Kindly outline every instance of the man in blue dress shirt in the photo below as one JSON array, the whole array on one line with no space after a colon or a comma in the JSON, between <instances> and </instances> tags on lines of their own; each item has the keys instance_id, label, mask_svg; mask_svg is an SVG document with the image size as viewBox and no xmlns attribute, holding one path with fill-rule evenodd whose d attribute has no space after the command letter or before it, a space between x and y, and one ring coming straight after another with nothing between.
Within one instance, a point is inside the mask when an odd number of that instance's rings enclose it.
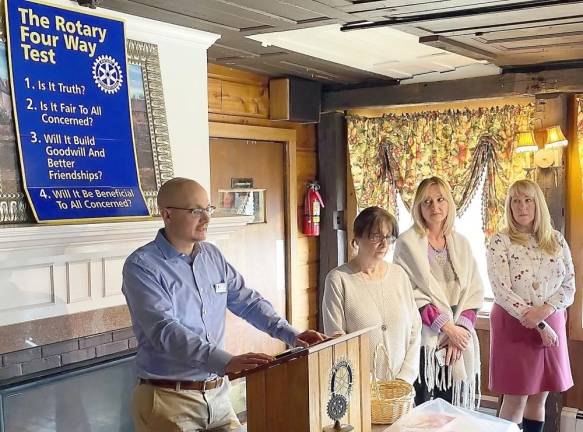
<instances>
[{"instance_id":1,"label":"man in blue dress shirt","mask_svg":"<svg viewBox=\"0 0 583 432\"><path fill-rule=\"evenodd\" d=\"M226 309L244 319L260 330L293 346L306 346L323 340L324 336L311 330L301 333L276 313L271 304L258 293L246 287L243 278L226 260L217 247L204 241L213 207L209 205L208 193L195 181L183 178L174 178L163 185L158 192L158 204L164 224L154 241L138 249L126 259L123 271L123 291L129 307L138 344L136 360L139 382L134 391L132 409L136 432L155 431L222 431L239 430L241 426L228 399L228 385L223 376L261 365L273 360L271 356L261 353L250 353L234 356L224 350Z\"/></svg>"}]
</instances>

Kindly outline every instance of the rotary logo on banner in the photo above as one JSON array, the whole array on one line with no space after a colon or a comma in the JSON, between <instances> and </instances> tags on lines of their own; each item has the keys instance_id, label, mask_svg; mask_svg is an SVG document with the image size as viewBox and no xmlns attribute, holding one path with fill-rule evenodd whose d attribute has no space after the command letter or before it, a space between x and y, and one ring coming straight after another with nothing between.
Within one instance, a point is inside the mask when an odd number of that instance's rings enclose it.
<instances>
[{"instance_id":1,"label":"rotary logo on banner","mask_svg":"<svg viewBox=\"0 0 583 432\"><path fill-rule=\"evenodd\" d=\"M141 218L150 216L140 185L132 127L126 65L125 29L123 21L106 17L24 0L6 0L8 54L20 160L25 190L34 215L38 222L70 222L75 221Z\"/></svg>"}]
</instances>

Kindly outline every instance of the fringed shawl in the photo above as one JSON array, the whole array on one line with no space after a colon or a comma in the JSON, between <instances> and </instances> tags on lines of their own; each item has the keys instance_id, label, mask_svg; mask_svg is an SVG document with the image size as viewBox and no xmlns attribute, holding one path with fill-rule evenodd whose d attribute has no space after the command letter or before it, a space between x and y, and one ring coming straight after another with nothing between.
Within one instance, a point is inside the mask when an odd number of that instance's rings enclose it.
<instances>
[{"instance_id":1,"label":"fringed shawl","mask_svg":"<svg viewBox=\"0 0 583 432\"><path fill-rule=\"evenodd\" d=\"M394 262L404 268L412 282L417 307L421 308L428 304L433 304L440 312L449 314L455 322L464 310L481 308L483 303L484 289L470 245L466 238L455 232L445 237L452 266L458 278L461 291L460 300L454 313L448 301L443 288L431 272L427 253L428 247L428 238L411 228L398 237L394 254ZM474 329L470 330L471 337L467 347L460 358L450 368L440 367L437 363L435 352L446 339L445 333L437 333L427 326L423 326L421 343L425 359L425 383L430 391L435 388L445 390L453 387L453 405L474 409L480 404L480 356L478 339Z\"/></svg>"}]
</instances>

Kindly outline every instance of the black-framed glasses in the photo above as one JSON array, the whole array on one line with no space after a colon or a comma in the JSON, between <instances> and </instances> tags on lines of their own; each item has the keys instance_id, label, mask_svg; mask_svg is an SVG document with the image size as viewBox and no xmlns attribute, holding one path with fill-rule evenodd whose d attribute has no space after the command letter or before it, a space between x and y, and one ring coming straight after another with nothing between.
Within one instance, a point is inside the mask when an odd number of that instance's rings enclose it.
<instances>
[{"instance_id":1,"label":"black-framed glasses","mask_svg":"<svg viewBox=\"0 0 583 432\"><path fill-rule=\"evenodd\" d=\"M200 217L204 214L210 217L215 211L217 207L210 205L205 208L191 208L169 207L166 208L170 209L174 209L183 210L191 212L192 215L196 217L196 216Z\"/></svg>"},{"instance_id":2,"label":"black-framed glasses","mask_svg":"<svg viewBox=\"0 0 583 432\"><path fill-rule=\"evenodd\" d=\"M385 240L390 244L396 241L396 237L394 235L390 234L384 235L377 233L369 235L369 240L373 243L380 243L384 240Z\"/></svg>"}]
</instances>

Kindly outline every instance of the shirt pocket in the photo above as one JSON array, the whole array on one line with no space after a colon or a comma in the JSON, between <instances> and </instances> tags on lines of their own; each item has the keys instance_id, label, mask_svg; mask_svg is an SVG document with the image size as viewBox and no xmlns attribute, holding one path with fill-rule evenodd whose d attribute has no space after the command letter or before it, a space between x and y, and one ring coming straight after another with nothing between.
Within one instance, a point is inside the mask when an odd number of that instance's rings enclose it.
<instances>
[{"instance_id":1,"label":"shirt pocket","mask_svg":"<svg viewBox=\"0 0 583 432\"><path fill-rule=\"evenodd\" d=\"M224 279L218 272L210 270L208 273L209 287L208 297L211 302L213 306L225 306L227 297L228 288L227 284Z\"/></svg>"}]
</instances>

